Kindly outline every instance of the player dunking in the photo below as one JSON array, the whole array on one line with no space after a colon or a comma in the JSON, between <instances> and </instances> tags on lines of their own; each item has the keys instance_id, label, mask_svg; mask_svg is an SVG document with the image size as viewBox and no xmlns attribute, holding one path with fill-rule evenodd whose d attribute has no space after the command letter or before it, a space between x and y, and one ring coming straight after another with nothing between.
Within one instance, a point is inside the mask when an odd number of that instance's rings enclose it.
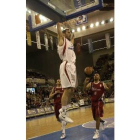
<instances>
[{"instance_id":1,"label":"player dunking","mask_svg":"<svg viewBox=\"0 0 140 140\"><path fill-rule=\"evenodd\" d=\"M71 99L72 93L74 92L74 88L75 88L77 84L76 85L77 80L76 73L76 65L75 67L76 56L74 50L74 34L71 38L71 33L70 29L66 28L68 29L63 30L63 32L61 32L61 27L60 23L57 23L58 41L58 52L59 56L62 61L59 71L60 75L61 83L62 87L64 90L64 92L61 100L62 108L60 111L60 113L59 118L64 121L70 123L71 123L74 121L68 117L66 113L67 106Z\"/></svg>"},{"instance_id":2,"label":"player dunking","mask_svg":"<svg viewBox=\"0 0 140 140\"><path fill-rule=\"evenodd\" d=\"M96 122L96 129L95 133L93 137L93 139L95 139L99 138L99 133L100 121L104 127L104 125L106 122L99 117L103 117L103 101L102 99L104 92L105 89L108 90L108 88L105 83L101 82L100 79L100 75L97 73L95 73L94 76L94 82L87 83L89 82L86 80L85 79L85 84L84 89L89 90L90 90L91 97L92 107L92 111L93 117Z\"/></svg>"},{"instance_id":3,"label":"player dunking","mask_svg":"<svg viewBox=\"0 0 140 140\"><path fill-rule=\"evenodd\" d=\"M59 110L61 107L61 98L63 94L63 88L61 86L61 82L59 78L56 83L56 87L53 88L49 96L49 99L54 99L54 108L55 114L57 121L61 123L62 125L62 136L60 138L62 139L66 137L65 130L66 122L65 121L61 121L59 118Z\"/></svg>"}]
</instances>

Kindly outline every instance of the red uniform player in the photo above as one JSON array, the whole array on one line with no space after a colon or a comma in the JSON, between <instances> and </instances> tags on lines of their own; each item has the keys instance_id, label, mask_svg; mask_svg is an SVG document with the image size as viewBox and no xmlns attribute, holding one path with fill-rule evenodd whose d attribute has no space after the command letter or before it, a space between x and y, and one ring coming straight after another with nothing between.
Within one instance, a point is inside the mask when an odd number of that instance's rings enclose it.
<instances>
[{"instance_id":1,"label":"red uniform player","mask_svg":"<svg viewBox=\"0 0 140 140\"><path fill-rule=\"evenodd\" d=\"M100 122L104 125L105 123L106 122L99 117L103 117L103 104L104 104L102 99L104 94L104 91L105 89L108 90L108 88L105 83L101 82L100 81L100 75L97 73L95 73L94 76L94 82L90 82L89 84L86 78L85 83L84 89L89 90L89 94L91 94L92 110L93 117L96 122L96 131L93 137L93 139L95 139L99 138L99 132Z\"/></svg>"},{"instance_id":2,"label":"red uniform player","mask_svg":"<svg viewBox=\"0 0 140 140\"><path fill-rule=\"evenodd\" d=\"M64 91L62 87L61 86L61 82L59 78L56 83L56 87L53 88L51 93L50 94L49 99L54 99L54 108L55 114L57 121L59 121L62 125L62 136L60 138L62 139L66 137L65 130L66 122L65 121L61 121L59 118L59 109L61 109L61 99Z\"/></svg>"},{"instance_id":3,"label":"red uniform player","mask_svg":"<svg viewBox=\"0 0 140 140\"><path fill-rule=\"evenodd\" d=\"M102 82L96 83L92 82L91 85L90 93L91 95L92 109L93 118L96 119L96 116L103 117L103 102L102 98L104 93L104 84Z\"/></svg>"},{"instance_id":4,"label":"red uniform player","mask_svg":"<svg viewBox=\"0 0 140 140\"><path fill-rule=\"evenodd\" d=\"M64 91L62 88L63 87L56 87L53 89L53 93L54 97L53 95L54 103L54 108L56 117L58 121L60 121L59 116L59 110L61 107L61 101L62 95Z\"/></svg>"}]
</instances>

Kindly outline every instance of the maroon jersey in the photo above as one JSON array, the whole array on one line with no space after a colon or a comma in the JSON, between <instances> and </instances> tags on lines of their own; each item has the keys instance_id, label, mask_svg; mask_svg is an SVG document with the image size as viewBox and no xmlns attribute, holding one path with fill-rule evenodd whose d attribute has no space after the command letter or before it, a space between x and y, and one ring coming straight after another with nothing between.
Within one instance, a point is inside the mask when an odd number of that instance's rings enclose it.
<instances>
[{"instance_id":1,"label":"maroon jersey","mask_svg":"<svg viewBox=\"0 0 140 140\"><path fill-rule=\"evenodd\" d=\"M55 87L53 93L54 95L55 91L60 91L60 93L58 93L55 95L54 96L54 104L61 104L61 98L64 90L62 89L64 88L59 87Z\"/></svg>"},{"instance_id":2,"label":"maroon jersey","mask_svg":"<svg viewBox=\"0 0 140 140\"><path fill-rule=\"evenodd\" d=\"M102 82L96 83L92 82L91 85L91 91L90 89L91 96L91 100L95 102L96 101L102 100L101 99L104 92L104 86Z\"/></svg>"}]
</instances>

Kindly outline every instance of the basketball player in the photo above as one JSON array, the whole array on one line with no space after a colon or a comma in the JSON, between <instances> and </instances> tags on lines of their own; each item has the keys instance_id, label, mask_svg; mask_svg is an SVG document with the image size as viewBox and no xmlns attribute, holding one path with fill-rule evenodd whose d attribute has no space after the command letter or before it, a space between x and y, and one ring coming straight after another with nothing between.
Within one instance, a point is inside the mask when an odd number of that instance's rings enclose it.
<instances>
[{"instance_id":1,"label":"basketball player","mask_svg":"<svg viewBox=\"0 0 140 140\"><path fill-rule=\"evenodd\" d=\"M71 123L74 121L68 117L66 113L67 106L70 101L71 101L71 97L74 91L74 88L77 86L76 81L77 83L76 70L75 62L76 60L76 56L74 50L74 36L73 34L71 38L71 33L70 29L66 28L62 33L61 28L61 24L59 23L57 23L58 41L58 52L59 56L62 61L59 71L60 75L61 83L63 90L64 88L64 93L63 93L61 101L62 107L62 109L60 109L60 113L59 117L61 121L62 120L66 122Z\"/></svg>"},{"instance_id":2,"label":"basketball player","mask_svg":"<svg viewBox=\"0 0 140 140\"><path fill-rule=\"evenodd\" d=\"M65 130L66 122L65 121L61 121L59 118L59 110L61 107L61 98L63 94L63 90L61 86L61 82L59 78L56 83L56 87L53 88L52 91L49 96L49 99L54 99L54 106L55 114L57 121L61 123L62 125L62 136L59 138L64 139L66 137Z\"/></svg>"},{"instance_id":3,"label":"basketball player","mask_svg":"<svg viewBox=\"0 0 140 140\"><path fill-rule=\"evenodd\" d=\"M87 86L84 86L87 91L90 90L91 97L92 107L92 111L93 117L96 122L96 129L95 133L93 137L93 139L95 139L99 138L99 131L100 123L102 123L103 127L106 122L106 121L103 120L99 117L103 117L103 104L104 104L102 99L104 92L105 89L108 90L108 88L105 83L101 82L100 79L100 75L97 73L95 73L94 76L94 82L87 83L89 82L86 79L85 81L85 85Z\"/></svg>"}]
</instances>

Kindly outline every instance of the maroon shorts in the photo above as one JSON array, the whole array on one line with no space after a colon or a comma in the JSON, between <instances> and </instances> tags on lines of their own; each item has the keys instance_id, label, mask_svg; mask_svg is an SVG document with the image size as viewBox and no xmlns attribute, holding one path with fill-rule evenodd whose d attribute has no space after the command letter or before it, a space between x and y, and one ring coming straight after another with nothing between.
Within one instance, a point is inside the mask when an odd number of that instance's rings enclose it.
<instances>
[{"instance_id":1,"label":"maroon shorts","mask_svg":"<svg viewBox=\"0 0 140 140\"><path fill-rule=\"evenodd\" d=\"M61 104L55 104L54 107L55 115L58 120L59 118L59 109L61 108Z\"/></svg>"},{"instance_id":2,"label":"maroon shorts","mask_svg":"<svg viewBox=\"0 0 140 140\"><path fill-rule=\"evenodd\" d=\"M96 102L92 102L92 110L93 118L95 119L97 117L103 117L103 102L102 101L98 101Z\"/></svg>"}]
</instances>

